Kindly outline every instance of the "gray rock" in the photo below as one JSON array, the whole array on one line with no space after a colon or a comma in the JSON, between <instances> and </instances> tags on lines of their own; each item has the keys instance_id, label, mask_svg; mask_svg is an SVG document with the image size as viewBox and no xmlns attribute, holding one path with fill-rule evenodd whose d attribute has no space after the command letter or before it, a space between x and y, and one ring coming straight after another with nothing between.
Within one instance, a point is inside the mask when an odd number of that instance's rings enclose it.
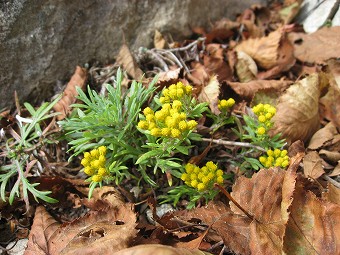
<instances>
[{"instance_id":1,"label":"gray rock","mask_svg":"<svg viewBox=\"0 0 340 255\"><path fill-rule=\"evenodd\" d=\"M191 27L196 26L208 27L211 23L223 17L234 18L235 14L239 13L252 4L257 3L265 4L266 0L244 0L216 0L212 1L200 0L128 0L124 1L114 0L107 1L101 0L58 0L2 0L0 4L0 57L1 61L0 70L0 109L13 105L13 95L16 90L21 101L40 102L53 94L58 80L64 81L68 79L74 70L76 65L83 65L94 60L104 63L108 63L113 60L123 41L123 34L127 43L131 49L135 50L142 46L150 48L155 28L165 34L171 34L175 40L186 38L191 34Z\"/></svg>"}]
</instances>

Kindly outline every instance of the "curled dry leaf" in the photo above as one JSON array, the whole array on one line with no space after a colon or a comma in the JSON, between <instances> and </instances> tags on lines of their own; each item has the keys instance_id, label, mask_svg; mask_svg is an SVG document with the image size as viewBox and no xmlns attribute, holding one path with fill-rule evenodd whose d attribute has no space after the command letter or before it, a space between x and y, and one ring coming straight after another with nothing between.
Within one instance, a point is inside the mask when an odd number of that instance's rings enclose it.
<instances>
[{"instance_id":1,"label":"curled dry leaf","mask_svg":"<svg viewBox=\"0 0 340 255\"><path fill-rule=\"evenodd\" d=\"M226 84L237 94L242 98L250 102L258 91L262 91L264 94L267 90L271 92L273 91L282 92L289 87L289 85L293 83L291 81L271 80L255 80L244 83L236 82L227 82Z\"/></svg>"},{"instance_id":2,"label":"curled dry leaf","mask_svg":"<svg viewBox=\"0 0 340 255\"><path fill-rule=\"evenodd\" d=\"M333 58L338 58L340 55L339 41L340 41L340 26L335 26L333 27L324 27L320 29L314 33L310 34L300 33L290 33L288 37L294 46L294 54L296 58L302 62L315 63L325 63L326 60Z\"/></svg>"},{"instance_id":3,"label":"curled dry leaf","mask_svg":"<svg viewBox=\"0 0 340 255\"><path fill-rule=\"evenodd\" d=\"M338 132L335 126L332 122L329 122L326 126L318 130L312 137L309 143L308 148L308 149L315 150L319 149L327 142L333 139L336 134L338 134Z\"/></svg>"},{"instance_id":4,"label":"curled dry leaf","mask_svg":"<svg viewBox=\"0 0 340 255\"><path fill-rule=\"evenodd\" d=\"M143 245L140 245L125 249L115 253L112 253L112 255L160 255L158 254L167 255L208 255L212 253L210 253L201 251L197 249L195 250L190 250L183 248L176 248L169 246L158 244L147 244Z\"/></svg>"},{"instance_id":5,"label":"curled dry leaf","mask_svg":"<svg viewBox=\"0 0 340 255\"><path fill-rule=\"evenodd\" d=\"M125 71L135 80L139 80L142 78L143 74L142 70L139 68L135 61L135 60L128 47L126 44L123 44L119 51L119 52L116 58L116 64L122 66Z\"/></svg>"},{"instance_id":6,"label":"curled dry leaf","mask_svg":"<svg viewBox=\"0 0 340 255\"><path fill-rule=\"evenodd\" d=\"M208 102L211 110L214 114L218 114L220 112L218 108L218 100L220 89L220 85L217 79L217 77L218 76L214 75L210 77L209 81L206 85L202 87L200 94L199 93L198 98L199 102Z\"/></svg>"},{"instance_id":7,"label":"curled dry leaf","mask_svg":"<svg viewBox=\"0 0 340 255\"><path fill-rule=\"evenodd\" d=\"M249 55L242 51L238 51L237 54L236 72L240 82L248 82L254 80L255 80L256 77L258 72L257 66L255 62Z\"/></svg>"},{"instance_id":8,"label":"curled dry leaf","mask_svg":"<svg viewBox=\"0 0 340 255\"><path fill-rule=\"evenodd\" d=\"M340 206L336 204L319 199L311 191L306 191L300 182L297 182L296 189L294 193L294 199L291 208L291 212L284 239L284 252L287 254L316 254L329 255L340 254Z\"/></svg>"},{"instance_id":9,"label":"curled dry leaf","mask_svg":"<svg viewBox=\"0 0 340 255\"><path fill-rule=\"evenodd\" d=\"M57 115L57 119L60 120L64 119L68 114L70 111L70 105L76 102L76 96L78 96L78 94L75 87L79 87L83 90L87 79L87 73L86 69L77 66L75 71L67 85L63 93L63 95L61 99L55 104L53 108L56 112L60 112L62 114Z\"/></svg>"},{"instance_id":10,"label":"curled dry leaf","mask_svg":"<svg viewBox=\"0 0 340 255\"><path fill-rule=\"evenodd\" d=\"M269 34L268 36L259 38L249 39L240 43L240 44L235 47L236 51L242 51L246 53L255 60L256 63L261 67L265 69L270 69L279 66L279 71L286 71L295 63L295 59L292 52L289 47L290 43L286 38L285 32L283 28L279 28L279 29Z\"/></svg>"},{"instance_id":11,"label":"curled dry leaf","mask_svg":"<svg viewBox=\"0 0 340 255\"><path fill-rule=\"evenodd\" d=\"M281 133L288 143L291 143L297 140L301 140L305 142L310 139L313 134L319 129L319 103L320 89L322 81L317 73L305 78L290 86L280 98L277 107L277 113L273 118L274 126L272 132L275 133Z\"/></svg>"},{"instance_id":12,"label":"curled dry leaf","mask_svg":"<svg viewBox=\"0 0 340 255\"><path fill-rule=\"evenodd\" d=\"M319 178L319 177L325 173L323 169L322 162L322 160L319 155L316 151L309 151L305 156L303 160L303 164L304 166L303 168L305 177L315 179Z\"/></svg>"}]
</instances>

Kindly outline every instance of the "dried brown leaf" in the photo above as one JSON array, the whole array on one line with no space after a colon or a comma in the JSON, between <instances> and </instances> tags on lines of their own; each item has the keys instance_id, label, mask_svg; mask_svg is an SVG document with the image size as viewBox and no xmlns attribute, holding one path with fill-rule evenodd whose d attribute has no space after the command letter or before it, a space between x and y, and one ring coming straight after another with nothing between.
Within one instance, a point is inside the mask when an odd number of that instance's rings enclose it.
<instances>
[{"instance_id":1,"label":"dried brown leaf","mask_svg":"<svg viewBox=\"0 0 340 255\"><path fill-rule=\"evenodd\" d=\"M285 171L279 168L263 169L253 175L251 179L243 177L238 178L233 187L232 197L250 214L255 218L250 225L250 236L249 245L252 254L281 254L286 225L288 220L289 214L288 210L292 202L292 198L295 187L296 171L304 154L300 153L291 159L289 168ZM244 214L237 206L230 202L230 207L233 212L244 216Z\"/></svg>"},{"instance_id":2,"label":"dried brown leaf","mask_svg":"<svg viewBox=\"0 0 340 255\"><path fill-rule=\"evenodd\" d=\"M215 231L223 240L225 245L231 250L239 254L250 254L249 243L249 226L252 220L247 217L242 215L233 214L229 207L221 202L210 202L207 206L203 207L196 208L192 210L184 212L181 218L188 220L193 218L200 219L202 223L207 225L211 227L211 230ZM215 241L219 241L214 232L210 232L206 237Z\"/></svg>"},{"instance_id":3,"label":"dried brown leaf","mask_svg":"<svg viewBox=\"0 0 340 255\"><path fill-rule=\"evenodd\" d=\"M304 165L303 169L305 177L315 179L319 178L319 177L325 173L323 169L322 162L322 160L319 155L316 151L310 151L309 153L308 151L303 160L303 165Z\"/></svg>"},{"instance_id":4,"label":"dried brown leaf","mask_svg":"<svg viewBox=\"0 0 340 255\"><path fill-rule=\"evenodd\" d=\"M163 49L165 48L166 42L162 34L157 30L155 30L154 39L154 45L156 49Z\"/></svg>"},{"instance_id":5,"label":"dried brown leaf","mask_svg":"<svg viewBox=\"0 0 340 255\"><path fill-rule=\"evenodd\" d=\"M211 255L211 253L201 251L197 249L195 250L191 250L184 248L176 248L169 246L158 244L147 244L143 245L140 245L125 249L118 252L112 253L110 254L115 255L160 255L158 254L167 255Z\"/></svg>"},{"instance_id":6,"label":"dried brown leaf","mask_svg":"<svg viewBox=\"0 0 340 255\"><path fill-rule=\"evenodd\" d=\"M319 127L319 101L321 82L318 74L314 74L305 78L290 86L280 98L277 107L277 112L273 119L274 124L273 133L281 133L288 143L291 143L297 140L301 140L305 142L312 136Z\"/></svg>"},{"instance_id":7,"label":"dried brown leaf","mask_svg":"<svg viewBox=\"0 0 340 255\"><path fill-rule=\"evenodd\" d=\"M340 127L340 104L338 103L340 100L340 60L332 59L331 59L327 61L327 62L329 70L329 80L330 84L327 92L320 100L322 112L322 116L326 119L333 122L339 129Z\"/></svg>"},{"instance_id":8,"label":"dried brown leaf","mask_svg":"<svg viewBox=\"0 0 340 255\"><path fill-rule=\"evenodd\" d=\"M288 37L294 46L294 54L296 58L302 62L315 63L325 63L326 60L333 58L338 58L340 55L339 41L340 41L340 26L335 26L333 27L324 27L320 29L314 33L310 34L300 33L290 33Z\"/></svg>"},{"instance_id":9,"label":"dried brown leaf","mask_svg":"<svg viewBox=\"0 0 340 255\"><path fill-rule=\"evenodd\" d=\"M135 61L135 60L128 47L126 44L123 44L119 51L119 52L116 58L116 64L117 64L123 67L124 70L135 80L139 80L142 78L143 74L142 70L139 68Z\"/></svg>"},{"instance_id":10,"label":"dried brown leaf","mask_svg":"<svg viewBox=\"0 0 340 255\"><path fill-rule=\"evenodd\" d=\"M312 137L309 143L308 148L308 149L315 150L320 149L324 144L333 139L333 138L338 132L335 126L332 122L329 122L326 126L318 130Z\"/></svg>"},{"instance_id":11,"label":"dried brown leaf","mask_svg":"<svg viewBox=\"0 0 340 255\"><path fill-rule=\"evenodd\" d=\"M338 161L337 165L335 167L332 172L328 174L328 175L332 177L332 176L336 176L340 175L340 161Z\"/></svg>"},{"instance_id":12,"label":"dried brown leaf","mask_svg":"<svg viewBox=\"0 0 340 255\"><path fill-rule=\"evenodd\" d=\"M199 102L205 102L209 103L209 106L212 112L212 113L217 114L220 112L218 108L218 100L220 89L220 85L217 79L217 77L218 76L214 75L212 76L211 76L208 83L204 86L203 87L198 97Z\"/></svg>"},{"instance_id":13,"label":"dried brown leaf","mask_svg":"<svg viewBox=\"0 0 340 255\"><path fill-rule=\"evenodd\" d=\"M62 224L58 223L42 208L38 209L36 214L30 235L27 252L26 254L40 254L36 252L44 251L47 254L88 254L92 253L109 254L127 247L132 238L136 236L137 230L135 229L136 223L136 216L130 204L123 204L118 207L108 206L105 208L98 208L98 211L91 211L85 216L71 222ZM111 194L106 194L106 198ZM104 193L101 198L105 197Z\"/></svg>"},{"instance_id":14,"label":"dried brown leaf","mask_svg":"<svg viewBox=\"0 0 340 255\"><path fill-rule=\"evenodd\" d=\"M340 152L336 151L331 151L323 149L322 148L319 152L319 155L326 160L332 163L338 163L336 162L340 161Z\"/></svg>"},{"instance_id":15,"label":"dried brown leaf","mask_svg":"<svg viewBox=\"0 0 340 255\"><path fill-rule=\"evenodd\" d=\"M260 38L249 39L240 43L235 49L238 51L242 51L246 53L255 60L256 63L261 67L265 69L270 69L276 66L280 66L279 70L283 71L287 70L294 64L295 60L293 52L289 52L290 47L289 46L290 44L286 38L285 32L283 28L279 28L279 29L269 34L268 36Z\"/></svg>"},{"instance_id":16,"label":"dried brown leaf","mask_svg":"<svg viewBox=\"0 0 340 255\"><path fill-rule=\"evenodd\" d=\"M211 76L213 75L217 75L218 81L221 82L225 80L231 80L233 76L232 70L231 69L229 65L225 60L224 62L224 53L225 51L223 47L219 44L208 44L206 48L206 51L203 57L203 62L208 74Z\"/></svg>"},{"instance_id":17,"label":"dried brown leaf","mask_svg":"<svg viewBox=\"0 0 340 255\"><path fill-rule=\"evenodd\" d=\"M282 92L292 83L291 81L271 80L255 80L244 83L236 82L227 82L227 86L228 86L239 95L239 96L248 101L251 101L257 92L261 90L265 93L266 90L271 91L273 90L278 92Z\"/></svg>"},{"instance_id":18,"label":"dried brown leaf","mask_svg":"<svg viewBox=\"0 0 340 255\"><path fill-rule=\"evenodd\" d=\"M301 183L297 183L293 202L291 208L291 212L284 239L284 252L287 254L318 254L327 255L340 254L340 206L336 204L324 201L318 198L311 192L305 190Z\"/></svg>"},{"instance_id":19,"label":"dried brown leaf","mask_svg":"<svg viewBox=\"0 0 340 255\"><path fill-rule=\"evenodd\" d=\"M87 78L87 73L86 69L77 66L75 71L67 85L63 93L63 95L61 99L55 104L53 108L56 112L60 112L62 114L57 115L57 119L60 120L64 119L68 114L71 110L70 105L76 102L76 96L78 96L78 94L76 90L76 87L81 87L79 88L84 89Z\"/></svg>"},{"instance_id":20,"label":"dried brown leaf","mask_svg":"<svg viewBox=\"0 0 340 255\"><path fill-rule=\"evenodd\" d=\"M333 183L328 182L327 187L327 192L323 194L325 196L323 196L325 200L339 205L340 207L340 189L332 184Z\"/></svg>"},{"instance_id":21,"label":"dried brown leaf","mask_svg":"<svg viewBox=\"0 0 340 255\"><path fill-rule=\"evenodd\" d=\"M238 50L237 55L237 62L235 67L237 75L239 79L242 83L251 81L255 79L257 75L258 71L257 66L255 62L249 55L244 52Z\"/></svg>"}]
</instances>

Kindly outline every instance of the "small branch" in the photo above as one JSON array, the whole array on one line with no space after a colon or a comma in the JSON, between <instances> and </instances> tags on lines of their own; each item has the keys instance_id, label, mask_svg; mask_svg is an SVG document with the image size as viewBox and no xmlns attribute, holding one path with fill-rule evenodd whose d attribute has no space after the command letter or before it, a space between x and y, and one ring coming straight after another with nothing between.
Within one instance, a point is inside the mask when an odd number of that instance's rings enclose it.
<instances>
[{"instance_id":1,"label":"small branch","mask_svg":"<svg viewBox=\"0 0 340 255\"><path fill-rule=\"evenodd\" d=\"M199 42L204 41L205 41L206 38L198 38L198 39L183 47L177 48L167 49L167 50L172 52L181 51L185 51L198 44Z\"/></svg>"},{"instance_id":2,"label":"small branch","mask_svg":"<svg viewBox=\"0 0 340 255\"><path fill-rule=\"evenodd\" d=\"M247 212L234 198L230 195L228 191L227 191L220 185L216 183L213 185L218 188L219 188L219 189L230 201L234 203L234 205L240 209L246 216L252 220L254 220L254 217Z\"/></svg>"},{"instance_id":3,"label":"small branch","mask_svg":"<svg viewBox=\"0 0 340 255\"><path fill-rule=\"evenodd\" d=\"M327 175L325 175L324 173L323 178L331 183L336 187L340 189L340 183L336 181Z\"/></svg>"},{"instance_id":4,"label":"small branch","mask_svg":"<svg viewBox=\"0 0 340 255\"><path fill-rule=\"evenodd\" d=\"M263 152L265 152L267 151L263 148L259 146L254 145L250 143L243 142L227 141L219 139L202 138L203 141L208 142L212 142L212 143L225 145L232 146L238 146L242 147L253 148Z\"/></svg>"}]
</instances>

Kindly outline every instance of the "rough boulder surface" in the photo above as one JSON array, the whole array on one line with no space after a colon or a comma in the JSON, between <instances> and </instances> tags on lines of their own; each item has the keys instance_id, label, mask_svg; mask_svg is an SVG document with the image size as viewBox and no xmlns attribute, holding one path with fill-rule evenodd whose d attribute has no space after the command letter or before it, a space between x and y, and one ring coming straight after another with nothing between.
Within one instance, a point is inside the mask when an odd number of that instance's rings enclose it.
<instances>
[{"instance_id":1,"label":"rough boulder surface","mask_svg":"<svg viewBox=\"0 0 340 255\"><path fill-rule=\"evenodd\" d=\"M83 65L95 60L104 63L110 63L114 58L123 41L123 37L131 49L135 50L142 46L151 47L155 28L165 34L171 34L175 40L187 37L192 33L191 27L198 26L209 28L211 23L224 17L234 18L237 13L241 13L244 9L255 3L265 3L264 0L253 1L225 0L208 1L204 0L158 0L145 0L141 1L135 0L122 1L114 0L108 1L86 0L62 0L58 1L50 0L9 0L0 2L0 57L1 61L0 70L0 108L12 106L14 91L18 91L20 101L40 102L53 94L58 80L63 82L71 75L76 65Z\"/></svg>"}]
</instances>

